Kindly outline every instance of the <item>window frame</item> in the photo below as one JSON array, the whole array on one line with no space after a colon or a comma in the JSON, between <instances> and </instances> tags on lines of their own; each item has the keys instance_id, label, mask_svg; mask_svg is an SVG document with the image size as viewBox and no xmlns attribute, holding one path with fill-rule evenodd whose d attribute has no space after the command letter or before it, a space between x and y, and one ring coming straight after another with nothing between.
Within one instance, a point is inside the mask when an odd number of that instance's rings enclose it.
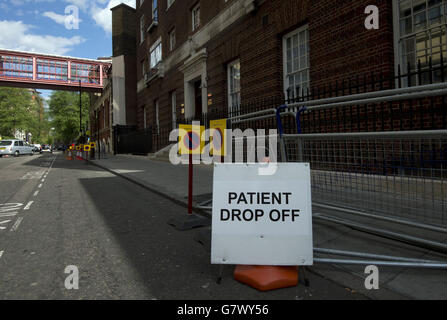
<instances>
[{"instance_id":1,"label":"window frame","mask_svg":"<svg viewBox=\"0 0 447 320\"><path fill-rule=\"evenodd\" d=\"M282 40L283 44L283 84L284 94L287 99L288 88L290 88L288 81L289 76L293 74L295 76L307 70L307 82L307 88L310 88L311 81L310 76L310 49L309 45L310 41L309 36L309 26L310 25L306 24L283 36ZM301 68L301 66L296 70L288 74L288 68L287 45L287 40L294 37L296 35L298 35L305 30L306 39L305 37L306 53L306 57L307 59L305 68ZM299 66L301 63L301 58L299 50L300 43L299 42L299 36L298 39L298 54ZM296 88L296 84L294 79L293 95L297 96ZM292 64L293 62L293 43L292 45ZM301 77L300 86L302 90L302 84L303 82ZM294 69L293 65L291 69Z\"/></svg>"},{"instance_id":2,"label":"window frame","mask_svg":"<svg viewBox=\"0 0 447 320\"><path fill-rule=\"evenodd\" d=\"M171 29L168 35L169 37L169 51L171 52L175 50L176 46L176 29L175 27Z\"/></svg>"},{"instance_id":3,"label":"window frame","mask_svg":"<svg viewBox=\"0 0 447 320\"><path fill-rule=\"evenodd\" d=\"M156 68L157 65L163 61L163 57L162 52L163 54L162 42L162 38L160 37L151 47L149 51L149 65L150 69ZM158 62L154 64L152 63L153 59L152 54L159 46L160 48L160 58Z\"/></svg>"},{"instance_id":4,"label":"window frame","mask_svg":"<svg viewBox=\"0 0 447 320\"><path fill-rule=\"evenodd\" d=\"M157 21L158 23L159 15L159 11L158 0L152 0L152 19L153 21Z\"/></svg>"},{"instance_id":5,"label":"window frame","mask_svg":"<svg viewBox=\"0 0 447 320\"><path fill-rule=\"evenodd\" d=\"M145 16L143 13L142 16L140 18L140 45L144 43L146 37L145 22Z\"/></svg>"},{"instance_id":6,"label":"window frame","mask_svg":"<svg viewBox=\"0 0 447 320\"><path fill-rule=\"evenodd\" d=\"M191 10L192 24L192 30L193 32L199 29L201 25L201 20L200 13L201 15L200 8L200 2L195 5L194 6ZM195 21L196 23L196 19L195 12L198 11L198 18L197 16L198 23L196 27Z\"/></svg>"},{"instance_id":7,"label":"window frame","mask_svg":"<svg viewBox=\"0 0 447 320\"><path fill-rule=\"evenodd\" d=\"M235 107L236 107L240 108L241 102L241 65L239 57L238 59L234 60L227 64L227 89L228 109L229 111L233 110L233 112ZM232 83L233 79L231 70L232 70L236 64L239 64L239 73L240 77L239 82L239 89L238 91L230 89L232 88ZM239 99L238 104L234 104L233 102L234 98L232 97L236 94L239 94Z\"/></svg>"},{"instance_id":8,"label":"window frame","mask_svg":"<svg viewBox=\"0 0 447 320\"><path fill-rule=\"evenodd\" d=\"M412 52L414 59L410 64L412 73L416 71L418 67L418 51L425 51L426 66L421 61L422 69L427 69L429 59L432 58L434 68L439 65L433 60L433 56L446 51L442 49L447 46L447 1L443 0L437 6L429 7L427 1L425 3L426 6L424 10L414 12L414 5L411 1L411 14L405 18L411 17L411 32L403 34L401 32L401 22L400 1L393 0L393 17L394 59L395 74L398 74L399 66L400 65L401 74L407 74L408 55ZM438 6L442 9L439 17L440 23L430 25L430 11ZM414 17L425 11L425 26L420 30L416 31L415 28L416 23ZM417 41L418 35L426 38L425 42L426 44L424 50L418 50L417 45ZM437 46L433 46L433 39L432 34L440 31L440 44ZM405 51L403 41L413 41L413 51ZM408 85L407 81L409 77L405 77L402 82L404 86ZM419 84L419 77L416 76L414 84ZM434 52L433 48L439 48L439 52ZM423 76L426 75L426 72L422 72ZM433 82L438 82L435 78ZM425 80L423 79L423 84Z\"/></svg>"}]
</instances>

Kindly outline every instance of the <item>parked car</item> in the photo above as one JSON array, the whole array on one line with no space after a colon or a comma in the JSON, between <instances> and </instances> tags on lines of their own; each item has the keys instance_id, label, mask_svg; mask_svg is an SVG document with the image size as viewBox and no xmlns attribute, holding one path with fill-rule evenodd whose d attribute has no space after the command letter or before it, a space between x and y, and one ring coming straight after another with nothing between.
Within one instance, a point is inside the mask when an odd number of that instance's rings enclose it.
<instances>
[{"instance_id":1,"label":"parked car","mask_svg":"<svg viewBox=\"0 0 447 320\"><path fill-rule=\"evenodd\" d=\"M41 155L43 153L52 153L52 149L51 145L43 145L41 151L40 150Z\"/></svg>"},{"instance_id":2,"label":"parked car","mask_svg":"<svg viewBox=\"0 0 447 320\"><path fill-rule=\"evenodd\" d=\"M33 149L30 145L23 141L19 140L12 139L10 140L4 140L0 141L0 158L4 155L11 155L18 156L27 154L29 155L33 155Z\"/></svg>"},{"instance_id":3,"label":"parked car","mask_svg":"<svg viewBox=\"0 0 447 320\"><path fill-rule=\"evenodd\" d=\"M40 152L42 150L42 146L39 144L34 144L34 148L33 151L36 152Z\"/></svg>"}]
</instances>

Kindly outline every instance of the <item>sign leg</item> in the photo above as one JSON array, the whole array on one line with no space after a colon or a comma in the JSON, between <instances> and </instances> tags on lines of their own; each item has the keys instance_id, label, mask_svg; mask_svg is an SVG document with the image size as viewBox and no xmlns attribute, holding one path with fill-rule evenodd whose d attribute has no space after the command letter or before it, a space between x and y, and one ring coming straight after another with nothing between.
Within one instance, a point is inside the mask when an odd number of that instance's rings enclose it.
<instances>
[{"instance_id":1,"label":"sign leg","mask_svg":"<svg viewBox=\"0 0 447 320\"><path fill-rule=\"evenodd\" d=\"M189 179L188 184L189 182L188 191L188 214L191 215L192 215L193 203L193 159L192 152L190 152L189 155Z\"/></svg>"}]
</instances>

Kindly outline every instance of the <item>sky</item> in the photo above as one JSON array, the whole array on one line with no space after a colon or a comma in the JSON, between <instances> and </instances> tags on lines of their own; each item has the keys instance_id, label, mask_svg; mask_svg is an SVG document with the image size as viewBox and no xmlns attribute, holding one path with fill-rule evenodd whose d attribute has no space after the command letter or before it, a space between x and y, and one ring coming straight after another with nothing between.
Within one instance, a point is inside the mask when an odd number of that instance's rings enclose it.
<instances>
[{"instance_id":1,"label":"sky","mask_svg":"<svg viewBox=\"0 0 447 320\"><path fill-rule=\"evenodd\" d=\"M124 3L135 8L135 0L9 0L0 0L0 48L5 49L27 51L94 59L101 57L108 57L112 55L112 38L111 33L112 25L110 9L119 4ZM46 99L52 91L40 90Z\"/></svg>"}]
</instances>

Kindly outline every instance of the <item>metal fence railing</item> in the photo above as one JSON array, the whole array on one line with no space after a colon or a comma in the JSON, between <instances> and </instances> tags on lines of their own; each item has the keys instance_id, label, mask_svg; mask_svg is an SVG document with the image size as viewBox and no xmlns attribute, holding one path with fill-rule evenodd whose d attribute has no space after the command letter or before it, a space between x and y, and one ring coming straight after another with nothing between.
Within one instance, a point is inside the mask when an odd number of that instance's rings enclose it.
<instances>
[{"instance_id":1,"label":"metal fence railing","mask_svg":"<svg viewBox=\"0 0 447 320\"><path fill-rule=\"evenodd\" d=\"M288 161L310 162L312 171L312 189L314 202L371 212L386 216L403 218L427 224L447 226L447 130L430 131L358 133L315 134L287 135L283 137Z\"/></svg>"}]
</instances>

